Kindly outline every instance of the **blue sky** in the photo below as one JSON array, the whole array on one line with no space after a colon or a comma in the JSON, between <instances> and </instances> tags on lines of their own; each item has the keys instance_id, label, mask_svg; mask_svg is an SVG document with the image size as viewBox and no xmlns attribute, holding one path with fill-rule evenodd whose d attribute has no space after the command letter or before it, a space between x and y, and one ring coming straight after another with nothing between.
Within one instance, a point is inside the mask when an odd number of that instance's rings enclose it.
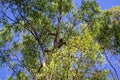
<instances>
[{"instance_id":1,"label":"blue sky","mask_svg":"<svg viewBox=\"0 0 120 80\"><path fill-rule=\"evenodd\" d=\"M101 9L106 10L104 9L108 9L112 7L117 6L119 5L120 7L120 0L97 0L98 3L101 8ZM6 68L0 68L0 80L7 80L5 78L9 76L11 73L5 69L8 69ZM78 2L80 1L75 0ZM109 67L109 66L108 65L108 67Z\"/></svg>"},{"instance_id":2,"label":"blue sky","mask_svg":"<svg viewBox=\"0 0 120 80\"><path fill-rule=\"evenodd\" d=\"M105 10L103 9L108 9L115 6L119 5L120 7L120 0L97 0L98 3L101 8L101 9Z\"/></svg>"}]
</instances>

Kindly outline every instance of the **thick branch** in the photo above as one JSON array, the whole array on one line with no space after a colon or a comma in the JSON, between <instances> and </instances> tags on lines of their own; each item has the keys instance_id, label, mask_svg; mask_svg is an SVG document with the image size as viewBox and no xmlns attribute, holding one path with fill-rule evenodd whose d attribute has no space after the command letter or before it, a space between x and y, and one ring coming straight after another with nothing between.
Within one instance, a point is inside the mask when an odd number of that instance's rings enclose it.
<instances>
[{"instance_id":1,"label":"thick branch","mask_svg":"<svg viewBox=\"0 0 120 80\"><path fill-rule=\"evenodd\" d=\"M54 48L57 49L58 48L58 44L60 37L60 27L62 15L62 0L60 0L59 5L59 12L58 23L58 27L57 27L55 39L54 44Z\"/></svg>"}]
</instances>

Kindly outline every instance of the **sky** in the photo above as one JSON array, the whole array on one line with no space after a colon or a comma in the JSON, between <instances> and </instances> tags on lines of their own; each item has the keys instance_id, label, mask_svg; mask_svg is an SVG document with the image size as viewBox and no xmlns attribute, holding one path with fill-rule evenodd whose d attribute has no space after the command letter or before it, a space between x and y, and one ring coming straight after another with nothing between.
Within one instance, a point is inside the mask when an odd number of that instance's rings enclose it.
<instances>
[{"instance_id":1,"label":"sky","mask_svg":"<svg viewBox=\"0 0 120 80\"><path fill-rule=\"evenodd\" d=\"M97 0L98 3L101 8L101 9L105 10L106 9L110 9L111 7L118 6L119 5L120 7L120 0Z\"/></svg>"},{"instance_id":2,"label":"sky","mask_svg":"<svg viewBox=\"0 0 120 80\"><path fill-rule=\"evenodd\" d=\"M97 0L98 3L102 10L110 9L112 7L116 6L120 6L120 0ZM8 69L6 68L0 68L0 80L6 80L6 76L7 78L11 73L5 69ZM78 2L80 1L76 0L74 1ZM110 66L107 67L110 68ZM120 75L120 72L119 73Z\"/></svg>"}]
</instances>

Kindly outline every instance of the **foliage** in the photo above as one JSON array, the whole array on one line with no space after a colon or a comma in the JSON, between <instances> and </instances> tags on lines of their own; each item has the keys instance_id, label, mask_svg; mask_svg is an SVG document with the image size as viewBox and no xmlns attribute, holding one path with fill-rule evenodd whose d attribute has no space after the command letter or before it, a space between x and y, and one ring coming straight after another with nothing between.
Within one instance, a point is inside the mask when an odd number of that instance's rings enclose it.
<instances>
[{"instance_id":1,"label":"foliage","mask_svg":"<svg viewBox=\"0 0 120 80\"><path fill-rule=\"evenodd\" d=\"M120 43L120 38L119 33L120 35L119 31L120 25L119 27L120 23L119 17L120 15L120 10L119 12L120 8L119 6L115 6L117 7L114 7L109 10L107 10L103 12L104 16L103 14L104 18L103 19L104 22L102 24L103 28L102 26L100 32L102 34L98 35L99 40L100 38L100 43L104 45L104 47L105 47L111 50L116 53L119 53L119 43L120 45L119 41Z\"/></svg>"},{"instance_id":2,"label":"foliage","mask_svg":"<svg viewBox=\"0 0 120 80\"><path fill-rule=\"evenodd\" d=\"M11 69L13 73L8 79L11 80L15 79L16 80L73 80L106 80L108 75L109 71L105 69L99 70L97 67L98 64L102 65L104 63L104 59L103 54L106 48L110 50L113 49L119 53L119 44L120 40L119 33L119 25L120 7L118 6L106 11L102 11L98 5L95 1L82 0L82 5L77 9L72 0L11 0L13 1L7 0L3 0L5 1L0 1L1 9L0 7L1 13L1 25L2 25L0 33L0 60L1 64L5 64Z\"/></svg>"}]
</instances>

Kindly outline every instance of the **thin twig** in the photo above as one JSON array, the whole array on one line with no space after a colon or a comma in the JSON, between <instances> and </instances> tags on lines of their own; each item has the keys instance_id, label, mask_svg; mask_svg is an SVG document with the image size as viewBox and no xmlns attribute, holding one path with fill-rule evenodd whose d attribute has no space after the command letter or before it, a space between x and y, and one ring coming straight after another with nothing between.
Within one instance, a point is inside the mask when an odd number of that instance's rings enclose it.
<instances>
[{"instance_id":1,"label":"thin twig","mask_svg":"<svg viewBox=\"0 0 120 80\"><path fill-rule=\"evenodd\" d=\"M108 58L107 54L106 53L105 51L105 55L106 59L114 71L117 77L117 80L119 80L118 74L115 68L112 64Z\"/></svg>"},{"instance_id":2,"label":"thin twig","mask_svg":"<svg viewBox=\"0 0 120 80\"><path fill-rule=\"evenodd\" d=\"M16 22L16 21L8 16L2 11L1 11L5 17L6 17L10 20L14 22Z\"/></svg>"}]
</instances>

